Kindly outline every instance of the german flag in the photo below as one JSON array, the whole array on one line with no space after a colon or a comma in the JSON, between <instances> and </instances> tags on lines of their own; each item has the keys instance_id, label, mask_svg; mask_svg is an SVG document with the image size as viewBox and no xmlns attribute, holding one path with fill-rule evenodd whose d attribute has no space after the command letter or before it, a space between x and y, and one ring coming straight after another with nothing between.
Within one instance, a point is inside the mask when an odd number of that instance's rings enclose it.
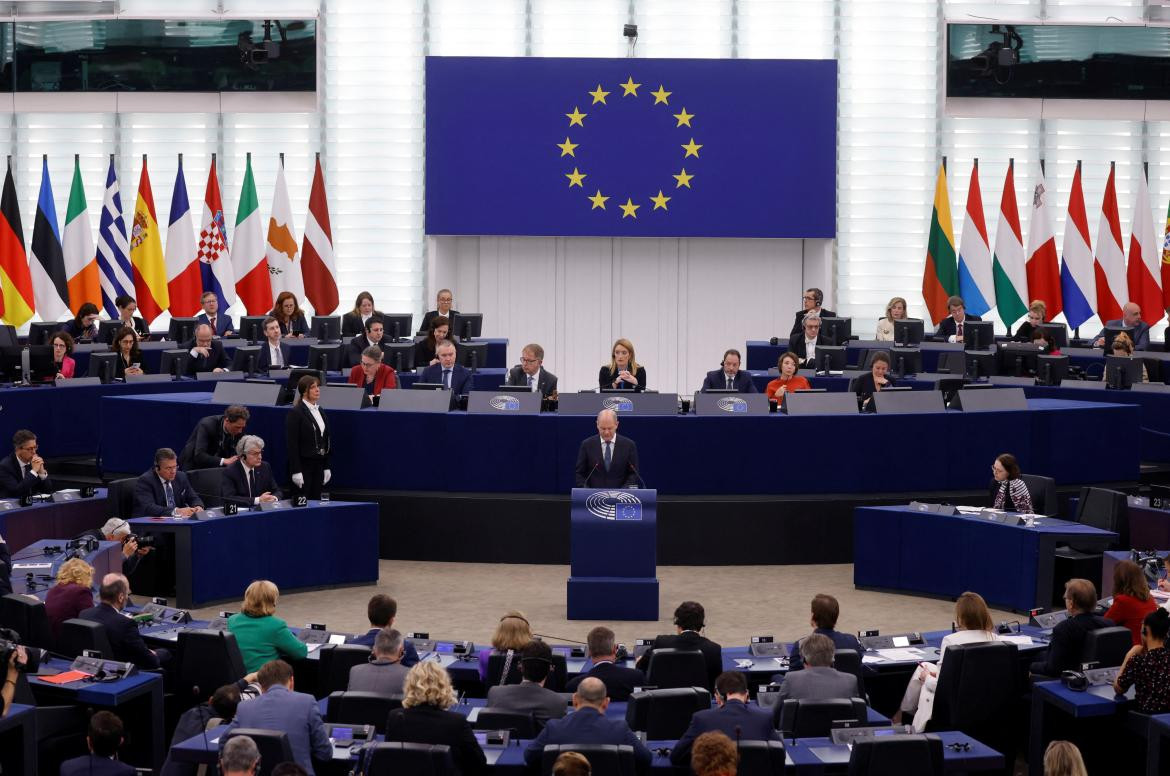
<instances>
[{"instance_id":1,"label":"german flag","mask_svg":"<svg viewBox=\"0 0 1170 776\"><path fill-rule=\"evenodd\" d=\"M0 315L7 323L20 327L33 317L35 309L31 274L29 268L17 198L9 159L7 172L0 201Z\"/></svg>"}]
</instances>

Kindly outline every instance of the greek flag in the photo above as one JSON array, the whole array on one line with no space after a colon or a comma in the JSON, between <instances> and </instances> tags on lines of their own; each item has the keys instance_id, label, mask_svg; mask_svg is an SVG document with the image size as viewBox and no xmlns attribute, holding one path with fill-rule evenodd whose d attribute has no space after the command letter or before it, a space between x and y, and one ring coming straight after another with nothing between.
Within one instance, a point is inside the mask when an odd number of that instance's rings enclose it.
<instances>
[{"instance_id":1,"label":"greek flag","mask_svg":"<svg viewBox=\"0 0 1170 776\"><path fill-rule=\"evenodd\" d=\"M110 318L118 318L118 313L114 302L117 297L124 294L133 294L132 268L128 257L129 251L118 182L113 156L111 156L99 226L96 260L98 264L103 306Z\"/></svg>"}]
</instances>

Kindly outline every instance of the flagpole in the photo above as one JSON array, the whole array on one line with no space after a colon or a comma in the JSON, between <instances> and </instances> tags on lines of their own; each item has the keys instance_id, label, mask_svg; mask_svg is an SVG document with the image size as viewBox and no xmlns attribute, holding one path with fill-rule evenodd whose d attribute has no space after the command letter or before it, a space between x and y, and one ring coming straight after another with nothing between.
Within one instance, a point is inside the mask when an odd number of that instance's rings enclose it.
<instances>
[{"instance_id":1,"label":"flagpole","mask_svg":"<svg viewBox=\"0 0 1170 776\"><path fill-rule=\"evenodd\" d=\"M282 168L283 169L285 165L285 154L282 152L279 154L280 164Z\"/></svg>"}]
</instances>

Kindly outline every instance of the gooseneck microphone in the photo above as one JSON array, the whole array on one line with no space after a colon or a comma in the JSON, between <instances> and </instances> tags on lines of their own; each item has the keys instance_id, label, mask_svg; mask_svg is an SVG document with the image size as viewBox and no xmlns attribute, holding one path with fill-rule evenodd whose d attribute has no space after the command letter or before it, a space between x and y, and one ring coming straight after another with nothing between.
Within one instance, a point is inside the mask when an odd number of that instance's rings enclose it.
<instances>
[{"instance_id":1,"label":"gooseneck microphone","mask_svg":"<svg viewBox=\"0 0 1170 776\"><path fill-rule=\"evenodd\" d=\"M633 473L637 478L642 488L645 489L646 487L645 482L632 462L628 463L628 471Z\"/></svg>"},{"instance_id":2,"label":"gooseneck microphone","mask_svg":"<svg viewBox=\"0 0 1170 776\"><path fill-rule=\"evenodd\" d=\"M588 487L589 481L593 475L598 469L600 465L600 462L595 463L592 469L589 474L585 479L581 487Z\"/></svg>"}]
</instances>

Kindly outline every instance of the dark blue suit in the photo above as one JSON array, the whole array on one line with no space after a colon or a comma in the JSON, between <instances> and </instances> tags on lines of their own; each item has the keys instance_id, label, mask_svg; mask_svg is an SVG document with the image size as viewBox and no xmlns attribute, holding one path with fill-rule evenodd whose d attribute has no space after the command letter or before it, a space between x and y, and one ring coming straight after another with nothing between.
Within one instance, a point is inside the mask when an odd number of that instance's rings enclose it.
<instances>
[{"instance_id":1,"label":"dark blue suit","mask_svg":"<svg viewBox=\"0 0 1170 776\"><path fill-rule=\"evenodd\" d=\"M217 313L215 323L213 327L215 336L222 337L226 336L229 331L235 332L235 327L230 316L222 313ZM211 325L208 315L205 312L196 317L197 325L206 324Z\"/></svg>"},{"instance_id":2,"label":"dark blue suit","mask_svg":"<svg viewBox=\"0 0 1170 776\"><path fill-rule=\"evenodd\" d=\"M857 651L859 655L864 655L865 651L856 637L851 634L838 631L834 629L816 628L813 632L827 636L834 642L835 648L839 650L844 649ZM790 671L803 669L803 660L799 652L800 640L792 644L790 655Z\"/></svg>"},{"instance_id":3,"label":"dark blue suit","mask_svg":"<svg viewBox=\"0 0 1170 776\"><path fill-rule=\"evenodd\" d=\"M50 476L43 479L32 473L31 469L22 477L20 464L15 453L0 460L0 497L9 498L21 498L30 494L43 493L51 493L53 489L53 484Z\"/></svg>"},{"instance_id":4,"label":"dark blue suit","mask_svg":"<svg viewBox=\"0 0 1170 776\"><path fill-rule=\"evenodd\" d=\"M290 691L284 685L274 685L257 698L240 704L235 717L220 737L221 751L229 731L238 727L277 730L287 734L294 761L313 775L312 758L328 762L332 755L332 747L325 729L316 701L312 695Z\"/></svg>"},{"instance_id":5,"label":"dark blue suit","mask_svg":"<svg viewBox=\"0 0 1170 776\"><path fill-rule=\"evenodd\" d=\"M140 667L149 669L158 668L160 664L159 657L146 646L138 630L137 624L107 603L100 603L81 612L79 618L99 623L104 626L113 653L113 660L131 662Z\"/></svg>"},{"instance_id":6,"label":"dark blue suit","mask_svg":"<svg viewBox=\"0 0 1170 776\"><path fill-rule=\"evenodd\" d=\"M587 673L581 674L566 683L565 692L575 692L581 681L588 677L598 678L604 683L610 700L616 702L624 702L628 700L635 687L640 687L646 684L646 680L644 672L640 670L607 662L603 662L592 666Z\"/></svg>"},{"instance_id":7,"label":"dark blue suit","mask_svg":"<svg viewBox=\"0 0 1170 776\"><path fill-rule=\"evenodd\" d=\"M627 745L633 747L635 761L640 771L647 771L652 761L652 754L631 730L623 719L610 719L598 710L590 707L581 707L562 719L550 721L535 739L528 745L524 755L526 763L531 767L540 765L544 746L554 744L594 744Z\"/></svg>"},{"instance_id":8,"label":"dark blue suit","mask_svg":"<svg viewBox=\"0 0 1170 776\"><path fill-rule=\"evenodd\" d=\"M263 460L255 472L256 488L250 495L248 479L242 463L238 461L224 469L221 480L221 495L224 501L243 506L251 506L257 503L255 499L265 492L269 492L277 498L281 498L281 492L276 482L269 464Z\"/></svg>"},{"instance_id":9,"label":"dark blue suit","mask_svg":"<svg viewBox=\"0 0 1170 776\"><path fill-rule=\"evenodd\" d=\"M420 660L418 653L410 639L405 640L403 657L400 661L401 665L409 667L417 664ZM350 644L366 646L372 649L375 639L381 628L372 628L367 633L357 636L352 637L346 642Z\"/></svg>"},{"instance_id":10,"label":"dark blue suit","mask_svg":"<svg viewBox=\"0 0 1170 776\"><path fill-rule=\"evenodd\" d=\"M167 501L163 486L156 471L152 468L141 474L136 483L134 494L134 516L148 516L152 517L169 516L174 509L167 506ZM181 470L177 472L172 484L175 507L203 507L204 503L192 487L186 474Z\"/></svg>"},{"instance_id":11,"label":"dark blue suit","mask_svg":"<svg viewBox=\"0 0 1170 776\"><path fill-rule=\"evenodd\" d=\"M772 726L772 714L766 710L748 705L739 700L728 699L723 707L696 712L692 717L690 725L673 749L670 758L673 764L680 767L688 767L694 740L701 734L712 731L721 731L733 741L780 740L779 732Z\"/></svg>"},{"instance_id":12,"label":"dark blue suit","mask_svg":"<svg viewBox=\"0 0 1170 776\"><path fill-rule=\"evenodd\" d=\"M135 767L120 761L90 754L84 756L71 759L62 763L59 772L61 776L135 776L136 772Z\"/></svg>"},{"instance_id":13,"label":"dark blue suit","mask_svg":"<svg viewBox=\"0 0 1170 776\"><path fill-rule=\"evenodd\" d=\"M451 403L452 409L457 403L457 397L468 393L471 388L471 371L458 364L452 366L451 383ZM443 383L443 369L440 363L424 368L419 381L425 383L434 383L439 384Z\"/></svg>"},{"instance_id":14,"label":"dark blue suit","mask_svg":"<svg viewBox=\"0 0 1170 776\"><path fill-rule=\"evenodd\" d=\"M257 359L256 370L260 372L267 372L273 365L268 341L265 339L259 344L260 352ZM279 346L282 360L282 366L286 368L290 366L290 347L286 342L281 341Z\"/></svg>"},{"instance_id":15,"label":"dark blue suit","mask_svg":"<svg viewBox=\"0 0 1170 776\"><path fill-rule=\"evenodd\" d=\"M702 391L713 390L726 390L726 373L721 369L708 372L701 388ZM733 386L736 391L742 393L757 393L758 391L750 375L746 371L737 371L733 381Z\"/></svg>"}]
</instances>

